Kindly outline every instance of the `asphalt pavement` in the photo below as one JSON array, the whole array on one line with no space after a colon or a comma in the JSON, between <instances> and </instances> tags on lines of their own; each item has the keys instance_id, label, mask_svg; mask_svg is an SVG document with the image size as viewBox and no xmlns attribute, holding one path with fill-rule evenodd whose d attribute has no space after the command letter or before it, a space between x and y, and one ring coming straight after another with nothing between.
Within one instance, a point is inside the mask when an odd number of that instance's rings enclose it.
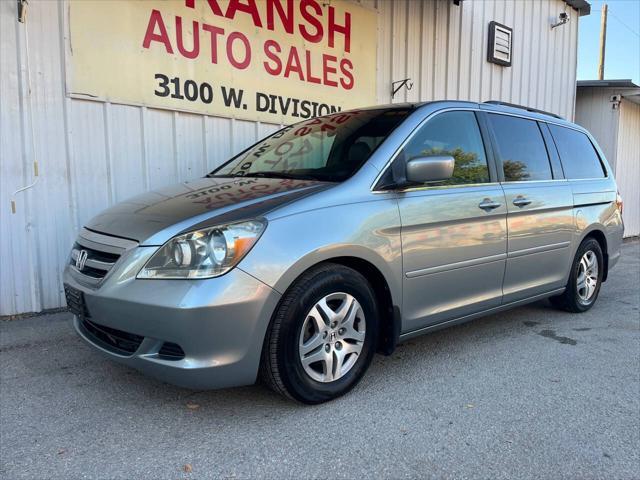
<instances>
[{"instance_id":1,"label":"asphalt pavement","mask_svg":"<svg viewBox=\"0 0 640 480\"><path fill-rule=\"evenodd\" d=\"M640 479L640 242L625 243L621 263L611 272L595 307L583 315L556 311L545 301L414 339L400 346L391 357L378 356L362 382L347 397L315 407L294 404L259 385L218 391L192 391L166 385L104 358L85 345L73 332L68 312L0 322L0 477L4 479L72 479L321 478L519 478Z\"/></svg>"}]
</instances>

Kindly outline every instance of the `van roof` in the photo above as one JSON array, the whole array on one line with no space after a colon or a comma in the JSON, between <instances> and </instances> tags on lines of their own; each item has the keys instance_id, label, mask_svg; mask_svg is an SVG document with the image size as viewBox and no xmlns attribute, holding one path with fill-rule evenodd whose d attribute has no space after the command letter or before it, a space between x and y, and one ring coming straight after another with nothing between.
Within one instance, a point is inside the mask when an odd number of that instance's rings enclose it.
<instances>
[{"instance_id":1,"label":"van roof","mask_svg":"<svg viewBox=\"0 0 640 480\"><path fill-rule=\"evenodd\" d=\"M433 101L410 103L403 103L380 105L372 108L405 109L415 109L429 105L442 104L443 108L459 107L478 108L485 111L492 112L496 112L509 113L528 118L543 121L549 121L556 123L570 125L575 127L575 124L554 113L548 112L534 108L500 101L488 101L482 103L458 100L439 100Z\"/></svg>"},{"instance_id":2,"label":"van roof","mask_svg":"<svg viewBox=\"0 0 640 480\"><path fill-rule=\"evenodd\" d=\"M488 111L508 113L535 120L568 126L575 129L584 130L582 127L558 115L540 110L523 106L503 103L488 103L487 102L478 104L480 109Z\"/></svg>"}]
</instances>

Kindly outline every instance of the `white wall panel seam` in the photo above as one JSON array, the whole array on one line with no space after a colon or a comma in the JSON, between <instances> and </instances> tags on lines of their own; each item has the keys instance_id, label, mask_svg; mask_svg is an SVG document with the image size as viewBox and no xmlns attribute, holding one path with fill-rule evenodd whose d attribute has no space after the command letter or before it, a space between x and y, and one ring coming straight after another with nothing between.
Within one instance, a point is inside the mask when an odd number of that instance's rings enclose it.
<instances>
[{"instance_id":1,"label":"white wall panel seam","mask_svg":"<svg viewBox=\"0 0 640 480\"><path fill-rule=\"evenodd\" d=\"M13 103L0 101L0 168L0 197L3 203L0 213L0 240L3 241L2 251L8 251L8 257L3 260L4 267L0 271L0 305L4 305L3 310L8 309L14 311L27 305L20 289L20 283L24 281L18 268L15 244L21 240L17 237L20 233L26 235L26 230L11 235L15 225L20 219L22 215L28 215L22 200L27 198L26 193L20 195L17 214L9 215L6 203L13 199L12 192L20 186L27 185L25 168L26 160L25 150L26 146L24 125L25 119L22 93L20 87L22 80L22 62L19 48L13 57L9 52L11 35L16 45L20 45L18 26L12 22L11 27L3 26L7 19L0 18L0 67L5 68L15 68L15 76L3 74L0 78L0 92L10 89L12 84L16 84L17 95L13 97ZM14 136L7 135L6 125L15 123L11 121L11 111L18 117L16 122L20 124L18 142ZM9 163L11 155L19 159L13 166ZM8 262L15 273L9 274ZM0 5L0 8L9 8L8 4ZM7 42L3 41L6 34ZM13 172L14 178L9 178Z\"/></svg>"},{"instance_id":2,"label":"white wall panel seam","mask_svg":"<svg viewBox=\"0 0 640 480\"><path fill-rule=\"evenodd\" d=\"M111 129L110 122L111 116L110 114L111 104L105 101L103 110L104 122L105 150L106 169L107 175L106 181L108 182L108 201L109 205L113 205L116 197L115 190L115 183L113 177L112 141L111 136Z\"/></svg>"},{"instance_id":3,"label":"white wall panel seam","mask_svg":"<svg viewBox=\"0 0 640 480\"><path fill-rule=\"evenodd\" d=\"M502 70L501 68L493 66L495 64L488 64L488 93L487 97L483 98L482 101L489 100L495 100L496 98L494 94L494 82L496 74L496 69ZM504 20L496 17L496 8L498 0L491 0L489 4L491 9L490 18L494 19L504 24Z\"/></svg>"},{"instance_id":4,"label":"white wall panel seam","mask_svg":"<svg viewBox=\"0 0 640 480\"><path fill-rule=\"evenodd\" d=\"M180 155L179 150L177 130L177 126L178 112L173 111L172 114L171 132L172 148L172 154L174 166L174 174L177 181L180 177Z\"/></svg>"},{"instance_id":5,"label":"white wall panel seam","mask_svg":"<svg viewBox=\"0 0 640 480\"><path fill-rule=\"evenodd\" d=\"M206 123L208 117L204 114L200 119L201 126L202 142L202 153L203 169L208 173L209 171L208 148L207 136Z\"/></svg>"},{"instance_id":6,"label":"white wall panel seam","mask_svg":"<svg viewBox=\"0 0 640 480\"><path fill-rule=\"evenodd\" d=\"M419 78L414 79L414 88L417 88L418 92L418 99L422 98L423 94L423 84L421 80L423 69L424 55L423 51L424 47L423 43L424 33L424 22L420 21L419 26L419 38L420 40L418 46L418 68ZM424 12L424 2L419 2L419 11L418 18L422 19Z\"/></svg>"},{"instance_id":7,"label":"white wall panel seam","mask_svg":"<svg viewBox=\"0 0 640 480\"><path fill-rule=\"evenodd\" d=\"M59 86L62 99L62 105L63 121L65 133L65 140L64 144L67 186L67 197L69 205L69 210L70 224L75 228L80 221L78 214L78 199L76 186L78 182L74 180L74 172L72 166L75 161L72 147L73 143L73 130L71 127L70 117L71 101L66 95L64 82ZM58 3L59 48L61 52L64 52L64 3ZM62 79L66 79L66 74L65 61L60 61L60 74Z\"/></svg>"},{"instance_id":8,"label":"white wall panel seam","mask_svg":"<svg viewBox=\"0 0 640 480\"><path fill-rule=\"evenodd\" d=\"M409 40L409 4L411 0L405 0L404 11L404 21L405 25L404 32L404 43L406 47L403 52L404 62L404 72L401 79L409 78L409 53L411 50ZM408 100L409 92L407 88L403 88L403 98L406 103Z\"/></svg>"},{"instance_id":9,"label":"white wall panel seam","mask_svg":"<svg viewBox=\"0 0 640 480\"><path fill-rule=\"evenodd\" d=\"M6 190L0 195L3 201L13 199L12 191L18 186L25 185L26 177L25 169L26 159L25 118L22 92L20 87L22 80L21 49L17 48L15 58L11 59L16 71L15 76L17 95L16 107L19 126L19 141L16 146L15 136L12 143L7 142L0 145L0 167L2 172L7 172L0 180L4 186L12 171L15 175L14 180L6 185ZM0 287L0 299L7 299L11 304L2 308L11 311L26 307L24 292L19 292L19 281L23 281L18 264L18 257L14 254L16 250L15 243L19 240L18 235L22 234L28 236L26 229L22 232L16 232L15 236L11 230L23 214L27 224L28 209L23 208L16 214L9 216L5 205L1 206L0 217L2 233L6 230L9 234L1 236L0 240L9 243L2 246L8 250L13 274L8 275L4 268L0 273L4 275L4 280L8 279L9 285L4 282ZM9 147L13 147L11 152L21 160L12 169L6 154ZM20 45L18 25L13 24L12 34L16 45ZM8 54L0 56L0 66L9 67ZM0 110L0 118L8 123L12 123L5 110ZM0 80L9 82L9 89L11 84L12 78L3 74ZM7 103L0 98L0 109L7 109ZM0 31L0 43L3 34L9 36L6 27ZM4 124L0 124L0 139L4 139L1 128ZM31 297L30 307L35 307L35 303ZM7 46L0 44L0 49L4 50ZM18 302L22 296L22 302L23 306ZM26 199L27 195L23 193L22 198ZM6 269L7 259L3 263ZM0 8L7 8L6 4ZM0 24L4 19L0 19ZM0 88L0 92L5 90Z\"/></svg>"},{"instance_id":10,"label":"white wall panel seam","mask_svg":"<svg viewBox=\"0 0 640 480\"><path fill-rule=\"evenodd\" d=\"M147 107L141 106L139 114L141 138L141 160L143 172L143 183L145 190L149 190L150 180L149 164L148 155L148 149L147 144L148 140L147 129Z\"/></svg>"},{"instance_id":11,"label":"white wall panel seam","mask_svg":"<svg viewBox=\"0 0 640 480\"><path fill-rule=\"evenodd\" d=\"M576 85L577 69L577 64L578 60L577 53L577 48L579 29L578 14L574 11L572 11L575 20L571 23L570 30L573 34L573 38L571 40L571 44L577 46L571 50L570 53L573 59L571 63L573 75L572 76L572 85ZM567 118L572 121L575 116L575 104L576 88L573 88L568 91L570 98L570 105L571 109L568 113Z\"/></svg>"},{"instance_id":12,"label":"white wall panel seam","mask_svg":"<svg viewBox=\"0 0 640 480\"><path fill-rule=\"evenodd\" d=\"M25 85L27 76L26 71L28 67L26 56L27 34L26 26L22 27L16 23L16 31L17 53L19 71L18 80L18 92L20 99L20 109L22 136L22 154L20 159L22 166L22 186L31 183L33 168L33 161L37 159L37 148L32 127L33 123L32 90L29 85ZM31 300L31 307L38 312L42 307L40 293L42 289L41 277L36 273L40 271L40 256L36 250L37 240L37 233L34 227L34 191L31 189L24 192L25 223L24 227L27 241L27 254L28 262L26 268L29 281L32 287L29 293L23 293L23 298L29 296ZM24 273L25 267L19 267L14 270L14 274L17 272ZM15 245L12 251L16 250Z\"/></svg>"}]
</instances>

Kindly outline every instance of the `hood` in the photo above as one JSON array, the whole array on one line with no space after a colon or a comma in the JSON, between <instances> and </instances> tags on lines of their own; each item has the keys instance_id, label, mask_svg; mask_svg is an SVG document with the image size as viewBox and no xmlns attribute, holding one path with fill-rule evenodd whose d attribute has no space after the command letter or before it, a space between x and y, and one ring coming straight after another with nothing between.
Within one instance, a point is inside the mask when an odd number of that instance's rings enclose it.
<instances>
[{"instance_id":1,"label":"hood","mask_svg":"<svg viewBox=\"0 0 640 480\"><path fill-rule=\"evenodd\" d=\"M302 180L263 178L203 178L196 180L169 186L142 194L117 204L99 214L86 224L87 229L106 234L135 240L144 245L161 245L175 235L188 230L259 217L283 205L317 191L329 188L336 184L331 183Z\"/></svg>"}]
</instances>

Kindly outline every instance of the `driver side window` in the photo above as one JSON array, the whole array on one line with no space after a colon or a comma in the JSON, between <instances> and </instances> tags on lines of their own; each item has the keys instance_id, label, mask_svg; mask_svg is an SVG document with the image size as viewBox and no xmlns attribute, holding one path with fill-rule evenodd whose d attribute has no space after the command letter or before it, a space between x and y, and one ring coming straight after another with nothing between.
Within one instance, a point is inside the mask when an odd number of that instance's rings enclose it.
<instances>
[{"instance_id":1,"label":"driver side window","mask_svg":"<svg viewBox=\"0 0 640 480\"><path fill-rule=\"evenodd\" d=\"M449 155L453 157L455 161L454 169L452 177L443 181L433 182L434 185L461 185L490 182L488 164L483 142L475 114L470 111L452 111L437 115L427 122L407 144L402 151L402 157L407 161L419 157Z\"/></svg>"}]
</instances>

